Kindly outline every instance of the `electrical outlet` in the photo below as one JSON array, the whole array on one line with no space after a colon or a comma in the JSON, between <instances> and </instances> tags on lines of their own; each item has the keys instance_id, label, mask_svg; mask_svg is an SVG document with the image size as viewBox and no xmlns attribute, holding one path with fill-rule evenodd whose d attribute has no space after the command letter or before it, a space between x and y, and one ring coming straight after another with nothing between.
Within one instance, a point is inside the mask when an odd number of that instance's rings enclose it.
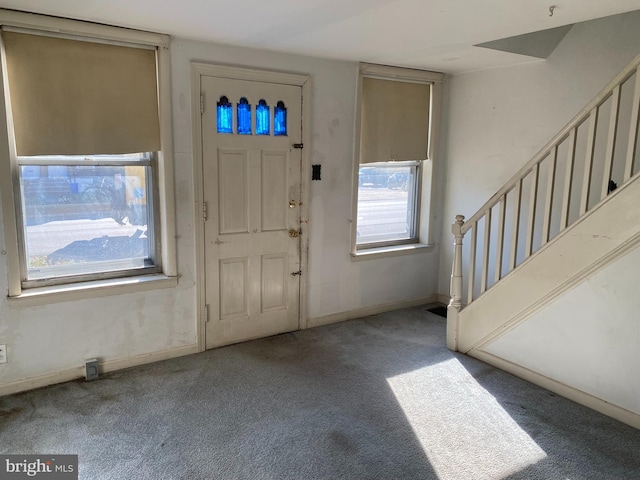
<instances>
[{"instance_id":1,"label":"electrical outlet","mask_svg":"<svg viewBox=\"0 0 640 480\"><path fill-rule=\"evenodd\" d=\"M7 361L7 356L6 345L2 344L4 345L0 345L0 364L8 362Z\"/></svg>"}]
</instances>

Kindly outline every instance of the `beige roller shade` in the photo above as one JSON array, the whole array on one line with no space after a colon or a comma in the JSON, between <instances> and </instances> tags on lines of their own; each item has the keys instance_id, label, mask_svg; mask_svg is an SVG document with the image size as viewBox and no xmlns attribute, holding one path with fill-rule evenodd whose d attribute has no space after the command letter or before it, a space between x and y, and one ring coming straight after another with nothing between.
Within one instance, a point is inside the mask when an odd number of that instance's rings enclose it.
<instances>
[{"instance_id":1,"label":"beige roller shade","mask_svg":"<svg viewBox=\"0 0 640 480\"><path fill-rule=\"evenodd\" d=\"M425 160L428 155L430 85L364 77L362 95L360 163L394 161Z\"/></svg>"},{"instance_id":2,"label":"beige roller shade","mask_svg":"<svg viewBox=\"0 0 640 480\"><path fill-rule=\"evenodd\" d=\"M4 31L2 35L5 46L17 155L65 155L114 154L153 151L160 150L155 50L95 43Z\"/></svg>"}]
</instances>

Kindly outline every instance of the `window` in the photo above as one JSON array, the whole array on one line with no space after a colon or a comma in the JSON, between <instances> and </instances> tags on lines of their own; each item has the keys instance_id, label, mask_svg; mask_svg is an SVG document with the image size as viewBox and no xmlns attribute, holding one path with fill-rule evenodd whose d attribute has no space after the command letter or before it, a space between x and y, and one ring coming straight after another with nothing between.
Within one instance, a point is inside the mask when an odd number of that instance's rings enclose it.
<instances>
[{"instance_id":1,"label":"window","mask_svg":"<svg viewBox=\"0 0 640 480\"><path fill-rule=\"evenodd\" d=\"M287 110L283 101L278 101L274 110L274 136L287 136Z\"/></svg>"},{"instance_id":2,"label":"window","mask_svg":"<svg viewBox=\"0 0 640 480\"><path fill-rule=\"evenodd\" d=\"M171 184L166 175L171 159L162 146L167 136L166 108L161 120L159 102L165 106L164 91L158 79L166 70L166 37L142 32L128 33L120 29L90 25L63 19L50 19L36 15L0 11L6 68L3 80L10 134L9 151L10 163L1 165L2 173L11 179L1 185L13 190L12 202L4 202L5 232L15 231L15 265L10 264L10 296L19 296L24 289L158 273L175 276L175 257L169 252L173 242L167 240L173 231L166 219L173 214L167 203ZM35 30L13 29L12 25L32 24ZM50 33L54 24L60 31L73 32L63 36ZM94 40L89 33L100 29L101 41ZM9 238L7 251L14 248ZM13 221L15 228L5 228Z\"/></svg>"},{"instance_id":3,"label":"window","mask_svg":"<svg viewBox=\"0 0 640 480\"><path fill-rule=\"evenodd\" d=\"M241 135L252 135L251 112L251 106L246 98L242 97L237 105L237 133Z\"/></svg>"},{"instance_id":4,"label":"window","mask_svg":"<svg viewBox=\"0 0 640 480\"><path fill-rule=\"evenodd\" d=\"M359 166L358 187L358 228L356 241L358 245L376 245L380 243L414 241L417 236L417 219L416 215L418 174L420 166L420 162L389 162L368 164Z\"/></svg>"},{"instance_id":5,"label":"window","mask_svg":"<svg viewBox=\"0 0 640 480\"><path fill-rule=\"evenodd\" d=\"M268 105L264 99L261 99L258 104L256 108L256 135L270 135L270 117L269 115L270 109Z\"/></svg>"},{"instance_id":6,"label":"window","mask_svg":"<svg viewBox=\"0 0 640 480\"><path fill-rule=\"evenodd\" d=\"M217 103L217 133L233 133L232 120L232 106L227 97L223 95Z\"/></svg>"},{"instance_id":7,"label":"window","mask_svg":"<svg viewBox=\"0 0 640 480\"><path fill-rule=\"evenodd\" d=\"M236 104L236 129L235 133L241 135L252 135L252 107L249 101L246 97L241 97ZM217 133L226 133L233 134L233 106L227 96L221 96L217 104ZM255 109L255 135L271 135L270 116L270 107L264 99L260 99ZM273 110L274 136L287 136L287 109L283 101L278 101Z\"/></svg>"},{"instance_id":8,"label":"window","mask_svg":"<svg viewBox=\"0 0 640 480\"><path fill-rule=\"evenodd\" d=\"M156 202L153 195L153 181L155 166L155 153L104 156L94 155L86 157L72 156L18 156L22 216L19 221L22 227L24 264L23 287L36 286L45 282L54 283L97 274L121 276L123 272L159 271L156 252L155 217Z\"/></svg>"},{"instance_id":9,"label":"window","mask_svg":"<svg viewBox=\"0 0 640 480\"><path fill-rule=\"evenodd\" d=\"M359 135L356 156L354 208L354 228L353 255L373 252L377 249L386 249L413 244L430 244L428 231L431 184L431 168L436 144L433 140L437 114L439 110L442 75L429 72L366 64L360 66L359 87L359 110L357 130Z\"/></svg>"}]
</instances>

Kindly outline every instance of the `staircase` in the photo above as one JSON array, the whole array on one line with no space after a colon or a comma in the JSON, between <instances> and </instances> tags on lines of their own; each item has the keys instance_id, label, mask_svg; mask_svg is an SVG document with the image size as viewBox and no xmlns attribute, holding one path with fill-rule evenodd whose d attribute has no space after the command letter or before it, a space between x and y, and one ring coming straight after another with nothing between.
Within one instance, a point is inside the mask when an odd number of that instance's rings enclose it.
<instances>
[{"instance_id":1,"label":"staircase","mask_svg":"<svg viewBox=\"0 0 640 480\"><path fill-rule=\"evenodd\" d=\"M640 162L637 158L640 111L640 54L618 75L570 122L468 220L459 214L451 229L455 239L450 301L447 318L447 345L449 349L462 352L502 366L512 365L511 371L550 388L554 381L504 360L493 358L486 348L601 269L638 246L640 241ZM640 427L640 414L625 412L604 412ZM572 397L561 384L557 384L559 393ZM597 402L581 402L597 408ZM573 398L582 401L579 391Z\"/></svg>"}]
</instances>

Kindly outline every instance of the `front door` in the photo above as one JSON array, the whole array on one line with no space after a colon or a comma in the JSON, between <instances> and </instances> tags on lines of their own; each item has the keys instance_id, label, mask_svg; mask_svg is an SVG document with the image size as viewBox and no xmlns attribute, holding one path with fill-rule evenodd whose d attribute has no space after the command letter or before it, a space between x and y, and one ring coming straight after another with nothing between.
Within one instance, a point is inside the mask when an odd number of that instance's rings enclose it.
<instances>
[{"instance_id":1,"label":"front door","mask_svg":"<svg viewBox=\"0 0 640 480\"><path fill-rule=\"evenodd\" d=\"M210 348L299 329L300 245L301 150L293 145L301 143L301 87L288 85L202 76L201 85L204 111L202 115L203 181L205 216L204 240L205 268L205 301L207 305L206 347Z\"/></svg>"}]
</instances>

